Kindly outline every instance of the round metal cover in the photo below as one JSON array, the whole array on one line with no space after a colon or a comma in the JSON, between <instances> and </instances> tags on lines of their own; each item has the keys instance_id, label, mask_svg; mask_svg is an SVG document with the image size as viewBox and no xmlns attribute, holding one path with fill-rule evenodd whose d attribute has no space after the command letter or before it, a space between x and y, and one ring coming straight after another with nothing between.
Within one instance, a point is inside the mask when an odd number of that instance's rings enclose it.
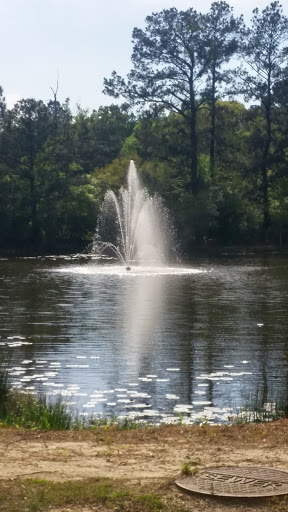
<instances>
[{"instance_id":1,"label":"round metal cover","mask_svg":"<svg viewBox=\"0 0 288 512\"><path fill-rule=\"evenodd\" d=\"M232 497L261 497L288 494L288 471L273 468L257 466L226 466L222 467L214 467L199 471L195 475L181 478L175 482L177 486L186 491L201 493L210 495Z\"/></svg>"}]
</instances>

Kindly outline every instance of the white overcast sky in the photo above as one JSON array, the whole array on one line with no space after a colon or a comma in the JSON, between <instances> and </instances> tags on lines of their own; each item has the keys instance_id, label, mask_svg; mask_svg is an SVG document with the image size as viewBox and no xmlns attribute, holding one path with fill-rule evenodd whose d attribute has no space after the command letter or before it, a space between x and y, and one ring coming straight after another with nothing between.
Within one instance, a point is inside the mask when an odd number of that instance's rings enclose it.
<instances>
[{"instance_id":1,"label":"white overcast sky","mask_svg":"<svg viewBox=\"0 0 288 512\"><path fill-rule=\"evenodd\" d=\"M205 12L209 10L211 4L209 0L27 0L0 0L0 13L1 25L0 38L1 56L0 79L9 108L20 98L32 98L47 100L53 96L50 87L55 88L58 72L59 76L59 88L58 99L63 102L69 96L73 110L78 102L83 108L93 109L106 104L113 103L113 99L103 95L103 77L109 77L114 69L123 76L130 70L131 43L133 27L145 27L145 16L173 6L180 10L192 7L198 11ZM256 6L261 10L271 2L266 0L230 0L229 4L233 7L236 15L243 14L248 24L253 10ZM283 1L285 15L288 15L288 4Z\"/></svg>"}]
</instances>

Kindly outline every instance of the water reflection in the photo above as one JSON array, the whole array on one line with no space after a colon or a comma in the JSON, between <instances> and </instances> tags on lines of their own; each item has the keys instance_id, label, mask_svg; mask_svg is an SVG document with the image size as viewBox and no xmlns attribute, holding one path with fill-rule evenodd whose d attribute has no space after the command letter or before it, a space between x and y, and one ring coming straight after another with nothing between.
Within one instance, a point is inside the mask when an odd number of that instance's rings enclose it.
<instances>
[{"instance_id":1,"label":"water reflection","mask_svg":"<svg viewBox=\"0 0 288 512\"><path fill-rule=\"evenodd\" d=\"M135 374L141 374L143 366L149 366L152 373L151 365L147 365L147 361L153 360L155 356L154 351L157 339L161 330L163 318L163 312L165 308L165 279L161 276L137 276L131 281L126 282L122 297L119 302L118 321L121 329L123 329L124 336L123 343L123 349L126 355L125 360L125 364L127 368L123 368L124 373L128 370L128 367L132 367Z\"/></svg>"},{"instance_id":2,"label":"water reflection","mask_svg":"<svg viewBox=\"0 0 288 512\"><path fill-rule=\"evenodd\" d=\"M179 414L179 404L190 408L194 415L208 404L218 409L243 402L243 396L254 395L259 387L268 397L271 390L286 386L288 349L288 267L285 259L272 259L263 261L257 260L252 264L246 261L194 265L192 269L155 272L138 269L128 274L123 268L104 267L90 262L42 261L21 260L0 262L0 349L9 350L13 381L23 388L72 394L80 409L83 405L91 412L102 412L106 414L125 414L148 408L155 411L154 415Z\"/></svg>"}]
</instances>

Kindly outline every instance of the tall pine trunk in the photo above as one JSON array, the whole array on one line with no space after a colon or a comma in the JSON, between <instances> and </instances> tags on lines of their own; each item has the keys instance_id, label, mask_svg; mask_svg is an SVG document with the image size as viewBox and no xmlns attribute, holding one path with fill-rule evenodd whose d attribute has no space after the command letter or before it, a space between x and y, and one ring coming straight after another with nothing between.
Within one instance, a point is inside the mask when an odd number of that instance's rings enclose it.
<instances>
[{"instance_id":1,"label":"tall pine trunk","mask_svg":"<svg viewBox=\"0 0 288 512\"><path fill-rule=\"evenodd\" d=\"M29 181L30 183L30 197L31 219L31 236L33 248L37 246L39 242L38 238L39 236L39 227L38 220L37 203L35 185L35 179L34 174L31 174Z\"/></svg>"},{"instance_id":2,"label":"tall pine trunk","mask_svg":"<svg viewBox=\"0 0 288 512\"><path fill-rule=\"evenodd\" d=\"M198 190L198 159L197 150L198 142L197 138L196 121L196 108L192 109L191 108L190 131L190 178L191 188L192 192L196 194Z\"/></svg>"},{"instance_id":3,"label":"tall pine trunk","mask_svg":"<svg viewBox=\"0 0 288 512\"><path fill-rule=\"evenodd\" d=\"M270 217L269 198L268 168L268 162L269 156L272 137L271 109L271 102L272 104L271 96L270 75L268 78L268 88L267 101L264 106L265 107L266 129L266 134L262 157L261 167L262 185L263 216L263 231L265 243L268 239L268 233L271 221Z\"/></svg>"},{"instance_id":4,"label":"tall pine trunk","mask_svg":"<svg viewBox=\"0 0 288 512\"><path fill-rule=\"evenodd\" d=\"M198 190L198 148L197 131L196 124L197 110L195 100L194 82L193 71L192 67L190 77L190 186L193 193L196 194Z\"/></svg>"},{"instance_id":5,"label":"tall pine trunk","mask_svg":"<svg viewBox=\"0 0 288 512\"><path fill-rule=\"evenodd\" d=\"M212 179L214 178L215 166L215 143L216 121L216 74L215 63L213 63L212 74L211 100L211 104L210 133L210 148L209 152L210 158L210 175Z\"/></svg>"}]
</instances>

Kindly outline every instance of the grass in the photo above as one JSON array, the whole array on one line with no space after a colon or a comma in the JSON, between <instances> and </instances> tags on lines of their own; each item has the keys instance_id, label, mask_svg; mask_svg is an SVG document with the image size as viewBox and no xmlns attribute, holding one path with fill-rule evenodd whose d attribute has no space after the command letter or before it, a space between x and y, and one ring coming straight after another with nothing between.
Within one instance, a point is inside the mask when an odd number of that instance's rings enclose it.
<instances>
[{"instance_id":1,"label":"grass","mask_svg":"<svg viewBox=\"0 0 288 512\"><path fill-rule=\"evenodd\" d=\"M27 429L54 430L80 430L85 429L90 430L103 429L111 431L116 430L134 430L146 427L150 424L144 424L128 418L111 418L95 417L80 421L75 411L68 408L60 395L55 400L50 400L44 395L32 395L9 389L4 387L0 392L0 425L19 427Z\"/></svg>"},{"instance_id":2,"label":"grass","mask_svg":"<svg viewBox=\"0 0 288 512\"><path fill-rule=\"evenodd\" d=\"M8 362L3 363L4 358L2 358L2 364L0 367L0 423L3 425L21 427L31 429L42 429L69 430L77 423L73 412L68 411L67 407L60 397L53 401L49 401L45 395L35 396L31 394L25 394L12 389L9 383Z\"/></svg>"},{"instance_id":3,"label":"grass","mask_svg":"<svg viewBox=\"0 0 288 512\"><path fill-rule=\"evenodd\" d=\"M163 502L157 495L153 494L143 494L138 496L137 496L135 501L136 501L144 507L148 508L148 510L159 510L165 507Z\"/></svg>"},{"instance_id":4,"label":"grass","mask_svg":"<svg viewBox=\"0 0 288 512\"><path fill-rule=\"evenodd\" d=\"M8 373L7 369L8 363L7 358L2 355L3 360L7 361L6 362L4 366L3 362L1 367L0 365L0 418L5 417L7 410L8 397L10 388L9 389L8 378Z\"/></svg>"},{"instance_id":5,"label":"grass","mask_svg":"<svg viewBox=\"0 0 288 512\"><path fill-rule=\"evenodd\" d=\"M5 426L9 426L20 427L28 429L55 430L79 430L84 428L92 430L102 428L109 430L133 430L147 426L132 419L126 418L92 418L80 421L78 416L72 409L67 407L61 396L50 401L45 395L35 395L11 389L9 382L9 375L7 369L9 366L7 360L3 364L3 357L0 363L0 425Z\"/></svg>"},{"instance_id":6,"label":"grass","mask_svg":"<svg viewBox=\"0 0 288 512\"><path fill-rule=\"evenodd\" d=\"M37 397L33 395L22 394L14 391L10 391L6 401L5 413L1 418L1 422L6 425L26 428L31 429L40 429L45 430L49 429L56 430L70 430L77 423L72 414L67 409L65 404L60 397L53 401L49 401L45 395L41 395Z\"/></svg>"},{"instance_id":7,"label":"grass","mask_svg":"<svg viewBox=\"0 0 288 512\"><path fill-rule=\"evenodd\" d=\"M45 395L35 395L11 389L9 381L9 375L7 369L9 366L7 358L2 356L0 363L0 425L5 426L9 426L20 427L28 429L55 430L79 430L84 428L94 430L92 429L104 428L108 430L136 430L144 425L132 419L124 418L90 418L85 421L80 421L78 416L72 409L67 407L61 396L50 401Z\"/></svg>"},{"instance_id":8,"label":"grass","mask_svg":"<svg viewBox=\"0 0 288 512\"><path fill-rule=\"evenodd\" d=\"M243 400L243 405L235 420L236 423L245 423L260 422L273 421L288 417L288 393L286 388L279 390L271 390L267 392L260 388L257 388L253 394Z\"/></svg>"},{"instance_id":9,"label":"grass","mask_svg":"<svg viewBox=\"0 0 288 512\"><path fill-rule=\"evenodd\" d=\"M189 476L197 474L199 471L198 467L196 466L192 466L191 463L187 462L184 462L182 466L181 474L184 475Z\"/></svg>"},{"instance_id":10,"label":"grass","mask_svg":"<svg viewBox=\"0 0 288 512\"><path fill-rule=\"evenodd\" d=\"M223 506L223 500L211 501L204 501L196 495L185 495L181 493L171 484L166 484L157 488L157 494L151 484L145 484L145 487L125 482L100 478L77 481L55 482L37 478L21 480L0 481L0 512L46 512L52 509L59 511L67 507L79 511L83 509L107 511L136 512L183 512L205 510L213 510ZM270 499L264 499L261 503L257 502L257 510L268 512L288 512L288 498L284 496ZM235 501L226 499L225 504L235 509ZM255 501L249 501L249 510L255 505Z\"/></svg>"},{"instance_id":11,"label":"grass","mask_svg":"<svg viewBox=\"0 0 288 512\"><path fill-rule=\"evenodd\" d=\"M8 383L7 372L3 371L0 374L0 425L5 426L11 426L29 429L54 430L79 430L83 429L92 430L102 429L110 431L117 430L134 430L154 426L150 423L144 423L128 418L119 418L91 417L84 420L80 420L75 411L67 407L61 396L50 401L45 395L34 395L25 393L10 389ZM273 400L271 396L267 402L260 393L256 393L255 396L251 397L244 402L242 408L236 417L231 418L231 422L236 424L247 423L272 421L287 417L287 407L286 396L280 395Z\"/></svg>"},{"instance_id":12,"label":"grass","mask_svg":"<svg viewBox=\"0 0 288 512\"><path fill-rule=\"evenodd\" d=\"M81 481L53 482L40 479L29 479L25 480L18 480L6 482L0 482L0 512L45 512L52 508L68 506L103 506L107 509L136 512L154 512L163 509L167 509L159 496L154 493L142 493L137 492L137 488L128 489L122 485L122 483L110 481L105 479L92 479Z\"/></svg>"},{"instance_id":13,"label":"grass","mask_svg":"<svg viewBox=\"0 0 288 512\"><path fill-rule=\"evenodd\" d=\"M103 417L95 418L94 417L89 419L85 426L87 429L92 430L100 428L104 428L106 430L137 430L142 428L146 428L150 426L150 423L146 422L145 423L141 423L130 418L118 418L115 416L110 418Z\"/></svg>"}]
</instances>

